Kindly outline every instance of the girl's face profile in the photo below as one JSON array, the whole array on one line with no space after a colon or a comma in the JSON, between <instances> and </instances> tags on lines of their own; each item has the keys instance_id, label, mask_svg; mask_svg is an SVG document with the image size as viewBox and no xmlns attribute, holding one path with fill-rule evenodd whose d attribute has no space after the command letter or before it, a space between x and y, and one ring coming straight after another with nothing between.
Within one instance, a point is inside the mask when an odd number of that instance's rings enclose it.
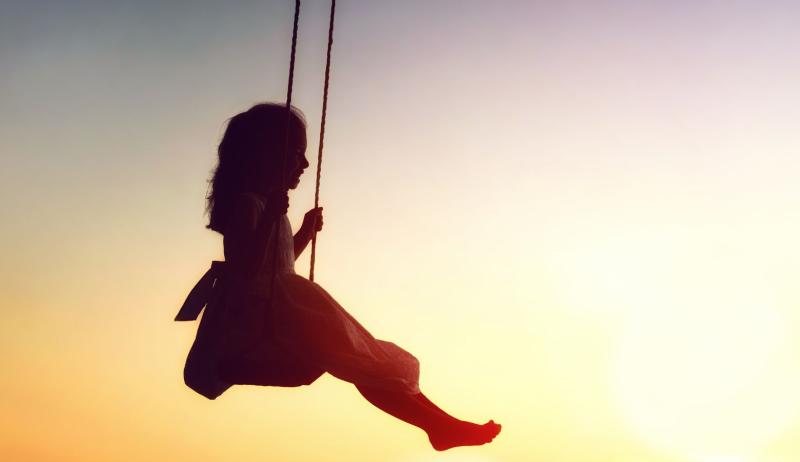
<instances>
[{"instance_id":1,"label":"girl's face profile","mask_svg":"<svg viewBox=\"0 0 800 462\"><path fill-rule=\"evenodd\" d=\"M287 154L287 159L285 176L288 188L295 189L299 184L300 179L305 169L310 165L305 155L307 144L305 129L299 129L293 135L290 141L289 150Z\"/></svg>"},{"instance_id":2,"label":"girl's face profile","mask_svg":"<svg viewBox=\"0 0 800 462\"><path fill-rule=\"evenodd\" d=\"M243 134L243 156L249 156L250 167L243 165L242 175L248 178L251 183L246 186L267 195L296 188L304 171L310 165L305 155L307 147L306 128L301 118L295 117L290 124L288 138L281 125L286 123L284 109L280 107L274 120L267 118L262 121L257 121L256 128L250 128L250 137L255 139L251 141ZM257 124L261 124L265 128L260 128ZM248 146L248 140L252 143Z\"/></svg>"}]
</instances>

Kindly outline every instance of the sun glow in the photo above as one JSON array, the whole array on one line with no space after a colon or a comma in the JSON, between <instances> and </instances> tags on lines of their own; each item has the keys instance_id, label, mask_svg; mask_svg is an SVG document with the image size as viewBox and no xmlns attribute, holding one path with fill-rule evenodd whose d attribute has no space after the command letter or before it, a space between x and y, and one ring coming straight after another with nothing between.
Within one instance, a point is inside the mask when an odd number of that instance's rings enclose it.
<instances>
[{"instance_id":1,"label":"sun glow","mask_svg":"<svg viewBox=\"0 0 800 462\"><path fill-rule=\"evenodd\" d=\"M481 455L471 454L440 453L442 454L428 454L404 459L400 462L493 462L493 460Z\"/></svg>"},{"instance_id":2,"label":"sun glow","mask_svg":"<svg viewBox=\"0 0 800 462\"><path fill-rule=\"evenodd\" d=\"M786 317L786 302L780 298L780 290L752 255L711 235L703 238L651 233L637 239L611 238L596 247L579 249L562 264L573 268L572 281L590 289L571 301L587 313L604 311L619 321L611 377L618 408L635 432L654 448L694 462L741 462L749 460L785 429L800 409L800 401L795 394L800 378L790 365L794 334Z\"/></svg>"},{"instance_id":3,"label":"sun glow","mask_svg":"<svg viewBox=\"0 0 800 462\"><path fill-rule=\"evenodd\" d=\"M425 395L459 419L502 422L504 430L492 444L435 454L423 432L377 410L350 384L326 374L312 386L288 389L236 386L216 401L207 401L184 386L182 372L198 323L173 323L173 315L212 260L224 258L222 238L204 227L207 184L227 118L259 101L285 100L294 2L39 2L7 0L0 9L0 100L0 195L4 201L0 240L4 244L0 274L0 460L39 462L237 461L346 462L800 462L800 168L799 1L410 1L340 2L337 16L320 198L326 218L315 256L317 282L376 337L394 342L419 357ZM290 218L296 230L313 201L330 2L302 2L293 103L307 115L310 166L291 197ZM298 263L298 273L308 275L309 248Z\"/></svg>"},{"instance_id":4,"label":"sun glow","mask_svg":"<svg viewBox=\"0 0 800 462\"><path fill-rule=\"evenodd\" d=\"M697 462L750 462L746 459L741 457L731 456L714 456L710 457L705 457Z\"/></svg>"}]
</instances>

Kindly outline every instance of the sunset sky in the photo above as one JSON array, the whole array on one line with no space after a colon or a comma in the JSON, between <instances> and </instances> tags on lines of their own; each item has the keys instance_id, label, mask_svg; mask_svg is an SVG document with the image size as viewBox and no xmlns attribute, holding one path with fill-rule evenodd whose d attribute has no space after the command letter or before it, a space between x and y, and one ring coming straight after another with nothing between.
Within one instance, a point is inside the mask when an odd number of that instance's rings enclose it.
<instances>
[{"instance_id":1,"label":"sunset sky","mask_svg":"<svg viewBox=\"0 0 800 462\"><path fill-rule=\"evenodd\" d=\"M421 431L393 419L368 404L351 385L328 376L300 389L236 387L211 402L184 386L181 369L198 324L171 321L190 288L223 250L220 236L204 228L207 184L226 119L260 101L282 101L285 95L293 1L4 1L0 7L0 195L2 202L0 285L0 460L53 461L525 462L793 462L800 459L800 161L800 2L785 0L338 1L322 190L326 226L319 238L315 279L372 332L413 352L421 361L421 387L432 400L462 419L502 422L504 430L492 444L435 453ZM307 0L301 14L294 100L309 120L309 159L316 154L329 4ZM312 169L291 196L290 219L296 228L314 200ZM297 261L298 273L307 274L308 255Z\"/></svg>"}]
</instances>

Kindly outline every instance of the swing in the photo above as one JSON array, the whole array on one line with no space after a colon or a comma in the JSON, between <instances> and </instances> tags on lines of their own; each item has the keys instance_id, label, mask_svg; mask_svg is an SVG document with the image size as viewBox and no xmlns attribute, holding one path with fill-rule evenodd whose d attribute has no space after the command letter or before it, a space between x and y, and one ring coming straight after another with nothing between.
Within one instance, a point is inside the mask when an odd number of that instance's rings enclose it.
<instances>
[{"instance_id":1,"label":"swing","mask_svg":"<svg viewBox=\"0 0 800 462\"><path fill-rule=\"evenodd\" d=\"M190 293L175 320L195 320L201 310L205 311L186 361L183 380L193 391L213 400L235 384L292 387L310 384L325 373L354 385L369 402L388 414L425 431L433 448L440 451L459 446L481 445L492 441L502 427L491 420L482 425L456 418L438 407L423 394L419 386L420 365L416 357L395 343L375 337L351 315L323 288L313 282L316 232L320 229L313 221L304 221L305 231L298 242L284 211L287 174L292 174L291 188L296 187L303 170L309 166L305 153L305 129L296 137L289 134L294 115L291 102L300 2L296 0L286 105L262 103L232 118L219 149L220 163L215 172L209 197L211 215L208 227L232 239L222 243L234 272L227 262L216 261ZM257 164L243 163L246 173L227 177L218 177L227 153L241 151L255 154L267 153L271 158L270 168L282 157L280 184L275 174ZM234 217L231 229L214 222L215 193L227 181L241 187L232 191L243 204ZM318 209L321 166L328 92L335 4L332 0L331 6L316 182L314 217L322 217ZM245 133L274 130L263 151L247 137L232 152L224 146L235 120L254 116ZM294 263L299 252L310 240L312 244L310 275L308 280L295 273ZM248 255L259 261L254 272L239 267ZM298 153L297 162L289 163L289 145ZM279 129L285 113L286 131L282 134ZM234 139L241 139L242 134L234 129ZM267 109L269 117L255 111ZM272 262L268 257L272 242ZM251 172L254 180L246 181ZM280 203L274 198L276 189Z\"/></svg>"},{"instance_id":2,"label":"swing","mask_svg":"<svg viewBox=\"0 0 800 462\"><path fill-rule=\"evenodd\" d=\"M235 358L225 358L221 360L217 373L221 381L233 384L290 387L309 385L326 371L307 363L290 352L266 344ZM190 292L174 320L179 321L196 320L200 313L207 305L218 302L218 298L225 291L220 289L224 281L221 277L227 264L223 261L214 261L210 268ZM326 121L336 1L331 1L324 81L322 109L317 160L314 207L319 207L321 169ZM295 4L286 103L286 140L284 146L283 164L281 181L284 189L286 188L285 168L288 156L290 116L300 8L300 0L295 0ZM312 233L309 280L314 282L314 272L316 256L316 233ZM212 399L225 390L211 390L199 389L186 381L188 385L203 395ZM274 239L272 268L277 268L277 249L278 239ZM274 287L275 270L269 287ZM273 233L277 233L278 222L273 225ZM198 363L192 367L204 367ZM274 294L269 303L274 303Z\"/></svg>"}]
</instances>

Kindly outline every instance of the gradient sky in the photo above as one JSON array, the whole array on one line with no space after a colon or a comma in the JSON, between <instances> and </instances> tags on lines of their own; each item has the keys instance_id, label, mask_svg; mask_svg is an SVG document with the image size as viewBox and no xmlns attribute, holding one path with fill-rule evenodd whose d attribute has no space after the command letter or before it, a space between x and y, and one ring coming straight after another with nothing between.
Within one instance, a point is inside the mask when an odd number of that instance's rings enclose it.
<instances>
[{"instance_id":1,"label":"gradient sky","mask_svg":"<svg viewBox=\"0 0 800 462\"><path fill-rule=\"evenodd\" d=\"M501 421L505 430L492 445L434 454L421 432L385 416L365 402L351 385L326 376L305 389L236 387L212 403L194 394L182 384L181 370L197 324L171 322L186 293L222 250L220 237L205 229L204 196L225 120L258 101L284 99L293 6L286 2L32 1L0 4L0 195L3 207L0 309L0 459L28 461L254 460L388 462L788 462L800 459L800 297L798 293L800 217L800 55L800 4L788 1L339 1L322 193L326 225L319 242L316 279L378 337L394 341L421 358L421 386L433 400L463 419ZM294 100L309 119L309 154L316 153L328 4L307 0L302 13ZM295 227L313 201L313 177L309 174L293 194L290 216ZM298 261L298 272L307 273L307 255Z\"/></svg>"}]
</instances>

